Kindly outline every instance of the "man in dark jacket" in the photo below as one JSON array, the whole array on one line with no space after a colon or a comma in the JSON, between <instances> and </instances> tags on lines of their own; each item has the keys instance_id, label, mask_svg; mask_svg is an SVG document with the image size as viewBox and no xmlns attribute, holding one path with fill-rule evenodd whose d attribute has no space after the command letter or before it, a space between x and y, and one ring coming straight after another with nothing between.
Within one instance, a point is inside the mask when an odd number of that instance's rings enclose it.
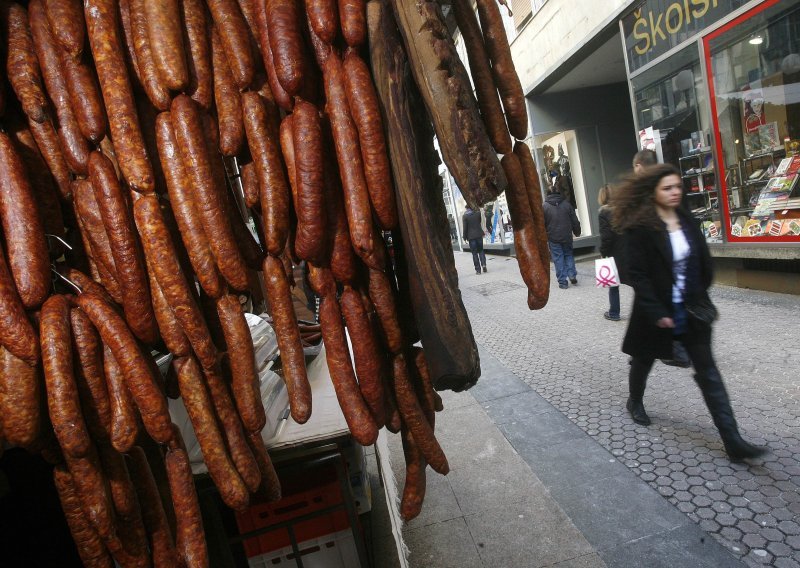
<instances>
[{"instance_id":1,"label":"man in dark jacket","mask_svg":"<svg viewBox=\"0 0 800 568\"><path fill-rule=\"evenodd\" d=\"M568 201L557 191L553 191L548 194L543 206L546 232L548 236L548 242L551 255L555 267L559 288L564 289L568 288L567 278L573 284L577 284L577 273L573 253L573 236L581 236L581 226L574 209Z\"/></svg>"},{"instance_id":2,"label":"man in dark jacket","mask_svg":"<svg viewBox=\"0 0 800 568\"><path fill-rule=\"evenodd\" d=\"M483 241L484 231L482 225L482 216L480 211L475 211L468 207L462 217L463 239L468 242L472 253L474 266L477 274L481 274L481 270L487 273L485 254L483 248Z\"/></svg>"}]
</instances>

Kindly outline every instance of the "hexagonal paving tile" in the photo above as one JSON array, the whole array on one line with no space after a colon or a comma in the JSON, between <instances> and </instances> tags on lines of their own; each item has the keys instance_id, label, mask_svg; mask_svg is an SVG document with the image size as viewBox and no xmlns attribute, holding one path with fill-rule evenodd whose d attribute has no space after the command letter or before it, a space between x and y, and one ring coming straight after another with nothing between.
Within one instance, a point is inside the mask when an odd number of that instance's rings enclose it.
<instances>
[{"instance_id":1,"label":"hexagonal paving tile","mask_svg":"<svg viewBox=\"0 0 800 568\"><path fill-rule=\"evenodd\" d=\"M800 354L791 331L795 325L796 297L716 286L711 293L723 317L715 324L714 350L744 437L754 443L768 445L773 452L754 464L729 462L690 372L656 363L650 375L644 402L654 421L649 428L634 424L624 408L627 391L627 357L618 351L626 326L607 322L601 316L605 298L593 287L573 286L563 294L552 294L546 309L532 313L524 309L526 293L514 261L493 262L481 285L492 284L503 293L485 295L462 285L462 295L477 341L520 378L692 519L751 566L800 567L800 394L790 370L800 368ZM466 276L472 272L471 254L455 253L457 270ZM578 262L579 279L592 279L592 262ZM620 288L624 317L632 300L631 288ZM746 337L741 332L743 320L748 322Z\"/></svg>"}]
</instances>

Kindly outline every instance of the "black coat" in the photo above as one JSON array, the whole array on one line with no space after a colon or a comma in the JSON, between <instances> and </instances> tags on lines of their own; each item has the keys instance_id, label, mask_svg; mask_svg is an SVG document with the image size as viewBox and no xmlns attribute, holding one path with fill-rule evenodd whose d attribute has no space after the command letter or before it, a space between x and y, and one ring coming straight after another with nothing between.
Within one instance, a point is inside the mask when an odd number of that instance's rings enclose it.
<instances>
[{"instance_id":1,"label":"black coat","mask_svg":"<svg viewBox=\"0 0 800 568\"><path fill-rule=\"evenodd\" d=\"M612 210L605 206L600 208L599 215L599 223L601 240L600 251L602 257L613 257L618 270L620 281L625 284L629 284L627 268L626 249L624 236L614 231L611 223L612 215Z\"/></svg>"},{"instance_id":2,"label":"black coat","mask_svg":"<svg viewBox=\"0 0 800 568\"><path fill-rule=\"evenodd\" d=\"M581 232L581 226L576 214L575 210L569 202L559 192L551 192L547 196L543 206L544 217L546 233L549 241L556 243L573 243L573 236L580 236Z\"/></svg>"},{"instance_id":3,"label":"black coat","mask_svg":"<svg viewBox=\"0 0 800 568\"><path fill-rule=\"evenodd\" d=\"M628 277L635 292L634 305L622 347L623 352L632 356L664 359L672 357L672 329L656 327L656 322L663 317L673 317L672 299L673 273L673 258L669 235L665 227L660 230L644 228L634 228L625 233L626 240ZM685 211L679 210L680 221L691 249L687 270L684 303L691 304L707 298L713 275L712 260L702 232L694 219ZM698 342L710 342L710 326L697 325L690 321L689 333L693 336L690 340Z\"/></svg>"},{"instance_id":4,"label":"black coat","mask_svg":"<svg viewBox=\"0 0 800 568\"><path fill-rule=\"evenodd\" d=\"M482 239L484 234L483 228L481 223L482 217L480 212L469 209L462 215L462 238L468 241L474 239Z\"/></svg>"}]
</instances>

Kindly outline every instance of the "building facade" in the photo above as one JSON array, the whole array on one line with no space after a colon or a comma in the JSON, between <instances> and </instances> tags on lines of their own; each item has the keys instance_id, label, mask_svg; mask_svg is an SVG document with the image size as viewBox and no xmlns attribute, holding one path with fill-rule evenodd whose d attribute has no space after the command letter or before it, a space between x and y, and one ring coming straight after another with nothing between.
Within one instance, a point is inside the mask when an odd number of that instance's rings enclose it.
<instances>
[{"instance_id":1,"label":"building facade","mask_svg":"<svg viewBox=\"0 0 800 568\"><path fill-rule=\"evenodd\" d=\"M535 152L544 191L557 173L571 177L575 205L585 233L574 245L589 250L599 245L597 193L603 184L612 183L630 170L632 155L641 148L653 148L661 160L678 166L684 179L686 205L701 224L717 265L718 282L761 289L800 293L800 0L511 0L506 22L515 63L527 97L531 126L529 143Z\"/></svg>"}]
</instances>

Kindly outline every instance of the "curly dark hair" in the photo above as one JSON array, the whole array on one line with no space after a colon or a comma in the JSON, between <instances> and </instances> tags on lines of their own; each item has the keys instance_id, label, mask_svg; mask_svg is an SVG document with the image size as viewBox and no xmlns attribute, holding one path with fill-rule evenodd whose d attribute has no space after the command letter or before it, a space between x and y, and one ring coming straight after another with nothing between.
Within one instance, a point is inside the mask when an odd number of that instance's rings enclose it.
<instances>
[{"instance_id":1,"label":"curly dark hair","mask_svg":"<svg viewBox=\"0 0 800 568\"><path fill-rule=\"evenodd\" d=\"M680 178L680 173L672 164L658 164L653 166L646 167L641 173L628 175L617 187L613 195L611 203L613 210L612 224L615 230L620 233L635 227L645 227L658 230L664 226L656 211L654 199L655 189L663 177L676 174Z\"/></svg>"}]
</instances>

